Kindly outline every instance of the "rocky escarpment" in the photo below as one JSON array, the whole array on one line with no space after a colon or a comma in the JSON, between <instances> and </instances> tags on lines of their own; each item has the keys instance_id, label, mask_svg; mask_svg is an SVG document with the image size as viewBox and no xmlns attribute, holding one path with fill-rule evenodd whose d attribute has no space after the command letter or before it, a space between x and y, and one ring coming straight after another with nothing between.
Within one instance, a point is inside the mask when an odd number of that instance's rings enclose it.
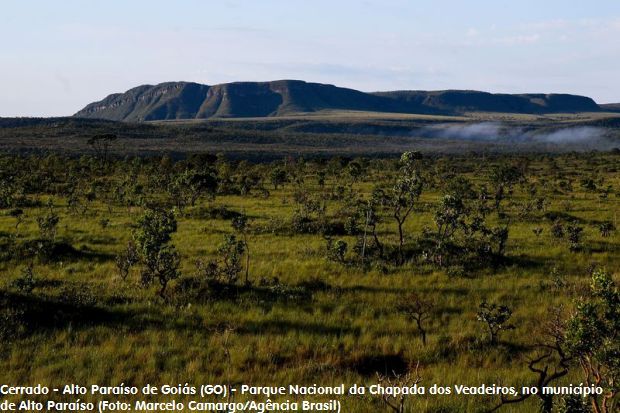
<instances>
[{"instance_id":1,"label":"rocky escarpment","mask_svg":"<svg viewBox=\"0 0 620 413\"><path fill-rule=\"evenodd\" d=\"M236 82L211 86L188 82L171 82L154 85L143 85L118 94L113 94L98 102L91 103L73 116L83 118L93 118L135 122L158 120L279 116L328 110L348 110L405 113L447 114L468 112L546 113L599 111L600 107L589 97L561 94L493 94L485 92L452 90L444 91L401 91L368 93L326 84L312 83L296 80L281 80L269 82Z\"/></svg>"}]
</instances>

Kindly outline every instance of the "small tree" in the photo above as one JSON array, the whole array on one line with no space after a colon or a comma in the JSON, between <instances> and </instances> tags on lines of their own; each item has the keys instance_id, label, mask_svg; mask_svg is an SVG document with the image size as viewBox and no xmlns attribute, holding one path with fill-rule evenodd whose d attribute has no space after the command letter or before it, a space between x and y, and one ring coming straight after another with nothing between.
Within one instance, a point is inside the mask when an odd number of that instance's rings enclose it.
<instances>
[{"instance_id":1,"label":"small tree","mask_svg":"<svg viewBox=\"0 0 620 413\"><path fill-rule=\"evenodd\" d=\"M602 395L589 395L594 413L610 413L614 411L620 386L620 293L610 274L602 270L597 270L593 273L590 288L590 296L579 300L575 311L570 318L567 325L566 339L570 353L578 360L584 375L584 383L588 386L595 386L602 387L604 391Z\"/></svg>"},{"instance_id":2,"label":"small tree","mask_svg":"<svg viewBox=\"0 0 620 413\"><path fill-rule=\"evenodd\" d=\"M404 313L410 320L415 321L423 345L426 345L427 341L427 333L425 324L430 317L434 307L434 303L432 300L424 298L414 293L406 297L401 304L398 305L398 310Z\"/></svg>"},{"instance_id":3,"label":"small tree","mask_svg":"<svg viewBox=\"0 0 620 413\"><path fill-rule=\"evenodd\" d=\"M490 410L492 412L507 404L511 404L523 402L534 394L540 399L540 411L543 413L552 413L554 405L554 401L553 394L546 393L545 389L550 386L556 381L567 375L570 369L570 364L572 357L566 352L565 337L565 323L560 308L552 310L553 316L546 324L543 331L544 339L533 346L537 349L536 355L527 361L527 366L530 372L534 374L536 378L530 387L536 388L536 392L530 392L513 397L509 397L504 395L500 396L500 403L494 408ZM581 411L579 410L574 411L569 410L565 413L576 413Z\"/></svg>"},{"instance_id":4,"label":"small tree","mask_svg":"<svg viewBox=\"0 0 620 413\"><path fill-rule=\"evenodd\" d=\"M348 174L351 178L351 182L352 184L358 181L363 173L363 169L359 162L355 161L353 161L348 164L347 169Z\"/></svg>"},{"instance_id":5,"label":"small tree","mask_svg":"<svg viewBox=\"0 0 620 413\"><path fill-rule=\"evenodd\" d=\"M373 195L367 205L367 210L365 211L366 221L371 230L374 242L379 252L379 255L382 259L384 256L384 250L383 245L380 241L378 237L377 226L381 219L378 211L377 211L380 200L376 195L376 194L373 190Z\"/></svg>"},{"instance_id":6,"label":"small tree","mask_svg":"<svg viewBox=\"0 0 620 413\"><path fill-rule=\"evenodd\" d=\"M221 261L219 269L219 273L226 283L231 284L236 282L239 274L242 270L241 260L245 250L245 244L242 240L238 240L235 235L226 235L224 241L217 250L221 258Z\"/></svg>"},{"instance_id":7,"label":"small tree","mask_svg":"<svg viewBox=\"0 0 620 413\"><path fill-rule=\"evenodd\" d=\"M57 227L60 220L59 216L55 212L52 205L51 200L48 203L48 209L47 213L41 216L37 217L36 221L39 228L40 234L42 238L48 241L54 241L57 231Z\"/></svg>"},{"instance_id":8,"label":"small tree","mask_svg":"<svg viewBox=\"0 0 620 413\"><path fill-rule=\"evenodd\" d=\"M273 185L275 190L277 190L279 185L281 185L285 183L287 179L287 175L285 170L279 167L275 167L277 168L272 169L269 176L270 176L270 180Z\"/></svg>"},{"instance_id":9,"label":"small tree","mask_svg":"<svg viewBox=\"0 0 620 413\"><path fill-rule=\"evenodd\" d=\"M241 213L240 215L236 216L232 219L232 226L234 230L243 236L243 240L246 258L245 279L245 284L248 285L249 283L250 252L249 248L248 239L248 232L249 228L248 217L245 213Z\"/></svg>"},{"instance_id":10,"label":"small tree","mask_svg":"<svg viewBox=\"0 0 620 413\"><path fill-rule=\"evenodd\" d=\"M178 270L180 265L180 257L174 246L170 245L164 245L158 250L156 256L147 265L142 272L142 282L146 285L150 285L156 279L160 285L159 296L165 299L165 291L169 282L181 276Z\"/></svg>"},{"instance_id":11,"label":"small tree","mask_svg":"<svg viewBox=\"0 0 620 413\"><path fill-rule=\"evenodd\" d=\"M15 205L18 191L16 183L16 175L10 175L8 176L0 176L0 209L9 208Z\"/></svg>"},{"instance_id":12,"label":"small tree","mask_svg":"<svg viewBox=\"0 0 620 413\"><path fill-rule=\"evenodd\" d=\"M496 245L496 250L493 252L500 258L504 256L509 234L509 228L506 226L500 226L492 229L491 232L491 239Z\"/></svg>"},{"instance_id":13,"label":"small tree","mask_svg":"<svg viewBox=\"0 0 620 413\"><path fill-rule=\"evenodd\" d=\"M181 209L188 205L194 206L199 198L204 195L212 199L214 198L217 190L218 183L214 172L209 171L203 172L198 172L191 169L187 169L172 177L168 187L168 191L179 209Z\"/></svg>"},{"instance_id":14,"label":"small tree","mask_svg":"<svg viewBox=\"0 0 620 413\"><path fill-rule=\"evenodd\" d=\"M554 221L551 227L551 233L554 238L560 239L564 237L565 236L565 232L564 227L561 221L557 220L555 221Z\"/></svg>"},{"instance_id":15,"label":"small tree","mask_svg":"<svg viewBox=\"0 0 620 413\"><path fill-rule=\"evenodd\" d=\"M388 201L392 208L393 216L397 223L399 236L398 257L398 262L401 266L404 262L404 254L403 250L404 240L404 226L422 192L422 180L417 169L417 161L421 159L421 155L417 152L406 152L402 154L400 161L401 169L397 180L390 193Z\"/></svg>"},{"instance_id":16,"label":"small tree","mask_svg":"<svg viewBox=\"0 0 620 413\"><path fill-rule=\"evenodd\" d=\"M327 258L332 261L338 262L343 264L346 262L345 259L346 253L348 249L348 244L343 240L338 240L334 242L332 238L327 238L327 247L326 245L327 253Z\"/></svg>"},{"instance_id":17,"label":"small tree","mask_svg":"<svg viewBox=\"0 0 620 413\"><path fill-rule=\"evenodd\" d=\"M149 258L155 256L162 247L171 241L171 236L177 229L177 222L173 212L153 209L147 209L139 219L137 224L137 228L134 232L134 239L143 257Z\"/></svg>"},{"instance_id":18,"label":"small tree","mask_svg":"<svg viewBox=\"0 0 620 413\"><path fill-rule=\"evenodd\" d=\"M109 150L112 145L118 138L115 134L99 134L92 137L88 139L87 143L92 147L95 152L96 156L100 158L103 165L107 165L108 157Z\"/></svg>"},{"instance_id":19,"label":"small tree","mask_svg":"<svg viewBox=\"0 0 620 413\"><path fill-rule=\"evenodd\" d=\"M582 397L575 395L568 395L563 397L560 401L558 409L558 413L593 413L587 401Z\"/></svg>"},{"instance_id":20,"label":"small tree","mask_svg":"<svg viewBox=\"0 0 620 413\"><path fill-rule=\"evenodd\" d=\"M514 329L514 325L506 324L512 315L512 311L509 307L504 305L490 304L485 300L480 304L477 316L477 320L486 324L488 329L490 342L492 344L497 344L500 332L507 330Z\"/></svg>"},{"instance_id":21,"label":"small tree","mask_svg":"<svg viewBox=\"0 0 620 413\"><path fill-rule=\"evenodd\" d=\"M18 231L19 227L23 221L24 212L21 208L16 208L9 211L9 216L10 216L16 220L15 226L15 230Z\"/></svg>"},{"instance_id":22,"label":"small tree","mask_svg":"<svg viewBox=\"0 0 620 413\"><path fill-rule=\"evenodd\" d=\"M317 183L321 189L323 189L325 185L326 179L326 172L323 170L319 170L321 171L318 171L316 176L317 178Z\"/></svg>"},{"instance_id":23,"label":"small tree","mask_svg":"<svg viewBox=\"0 0 620 413\"><path fill-rule=\"evenodd\" d=\"M128 275L131 268L132 267L139 262L140 258L139 253L135 244L131 239L127 244L125 250L115 257L115 261L120 278L124 280L126 279Z\"/></svg>"},{"instance_id":24,"label":"small tree","mask_svg":"<svg viewBox=\"0 0 620 413\"><path fill-rule=\"evenodd\" d=\"M208 171L190 173L189 186L188 190L189 192L190 203L193 207L196 202L201 196L206 195L208 199L213 200L217 191L218 183L217 178L213 171L208 170Z\"/></svg>"},{"instance_id":25,"label":"small tree","mask_svg":"<svg viewBox=\"0 0 620 413\"><path fill-rule=\"evenodd\" d=\"M462 199L454 195L445 195L442 199L435 213L434 219L437 229L434 238L436 243L435 248L435 259L439 265L443 265L445 244L451 240L457 230L465 226L464 219L467 211Z\"/></svg>"},{"instance_id":26,"label":"small tree","mask_svg":"<svg viewBox=\"0 0 620 413\"><path fill-rule=\"evenodd\" d=\"M14 280L11 284L12 287L23 293L31 293L36 285L36 281L34 271L34 263L30 262L26 267L22 268L20 277Z\"/></svg>"},{"instance_id":27,"label":"small tree","mask_svg":"<svg viewBox=\"0 0 620 413\"><path fill-rule=\"evenodd\" d=\"M220 269L217 260L213 259L205 261L201 259L197 259L195 263L197 277L206 282L210 283L214 282L219 283L223 281L220 278Z\"/></svg>"},{"instance_id":28,"label":"small tree","mask_svg":"<svg viewBox=\"0 0 620 413\"><path fill-rule=\"evenodd\" d=\"M380 218L376 208L383 198L383 193L379 190L374 190L370 199L366 202L361 202L359 205L359 215L363 218L364 222L363 230L360 235L356 249L356 251L359 255L363 264L365 263L366 255L368 251L368 234L370 230L374 243L374 247L378 251L379 257L383 258L384 253L383 246L378 237L377 228Z\"/></svg>"},{"instance_id":29,"label":"small tree","mask_svg":"<svg viewBox=\"0 0 620 413\"><path fill-rule=\"evenodd\" d=\"M149 209L142 216L138 221L138 226L134 233L134 238L140 254L141 261L144 265L142 272L142 283L146 286L150 285L154 280L158 280L161 287L158 294L165 299L165 291L169 281L179 277L178 269L180 264L180 258L173 245L169 245L172 233L176 232L177 228L177 223L173 212Z\"/></svg>"},{"instance_id":30,"label":"small tree","mask_svg":"<svg viewBox=\"0 0 620 413\"><path fill-rule=\"evenodd\" d=\"M576 225L568 225L566 228L567 236L568 234L569 247L571 251L576 251L580 249L581 245L581 239L583 231L583 227Z\"/></svg>"},{"instance_id":31,"label":"small tree","mask_svg":"<svg viewBox=\"0 0 620 413\"><path fill-rule=\"evenodd\" d=\"M386 375L377 373L377 380L382 386L390 388L412 388L422 381L422 377L419 373L419 361L413 370L411 368L405 373L398 373L394 372L390 375ZM405 413L408 394L402 393L398 395L395 395L390 392L386 392L381 395L381 398L384 404L396 413Z\"/></svg>"},{"instance_id":32,"label":"small tree","mask_svg":"<svg viewBox=\"0 0 620 413\"><path fill-rule=\"evenodd\" d=\"M506 198L506 192L511 192L514 185L516 183L523 178L523 173L517 166L511 166L501 165L493 168L491 175L491 180L495 187L494 204L495 209L498 214L501 212L500 206L502 201Z\"/></svg>"}]
</instances>

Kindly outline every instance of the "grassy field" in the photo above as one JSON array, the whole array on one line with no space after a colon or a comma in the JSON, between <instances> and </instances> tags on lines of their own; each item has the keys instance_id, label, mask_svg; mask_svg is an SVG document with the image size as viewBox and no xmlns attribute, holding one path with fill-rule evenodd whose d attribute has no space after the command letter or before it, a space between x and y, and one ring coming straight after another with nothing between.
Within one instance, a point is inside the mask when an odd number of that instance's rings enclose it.
<instances>
[{"instance_id":1,"label":"grassy field","mask_svg":"<svg viewBox=\"0 0 620 413\"><path fill-rule=\"evenodd\" d=\"M567 315L573 310L575 299L587 288L593 268L604 268L618 279L620 268L620 236L616 230L604 237L598 228L606 221L616 224L620 207L620 157L612 154L514 155L486 157L427 157L419 167L425 180L422 192L404 226L405 263L397 263L398 228L388 207L379 209L377 233L388 252L386 257L361 260L353 248L363 231L299 233L290 227L296 212L308 206L307 197L326 207L324 219L335 227L346 219L352 199L368 200L374 187L391 188L399 172L396 160L358 160L362 173L352 173L348 163L282 161L275 164L255 164L210 160L219 185L213 199L201 195L195 204L181 205L169 186L152 184L153 175L176 176L186 167L184 163L115 161L103 168L96 159L32 158L2 157L2 177L15 176L26 183L0 211L0 271L5 327L0 361L3 383L87 384L250 383L258 385L376 383L378 373L400 372L419 362L422 385L482 384L533 385L537 377L526 367L554 307L563 306ZM478 192L485 185L493 195L492 171L502 165L518 165L524 174L502 201L501 212L491 211L486 218L487 226L507 226L509 234L502 260L471 270L454 265L447 267L424 260L418 247L426 228L435 229L434 217L450 181L465 177ZM175 207L177 229L171 241L180 255L180 277L169 283L164 299L157 295L157 285L143 286L138 263L123 281L114 260L133 236L147 204L169 209ZM241 212L248 216L247 245L250 253L249 284L244 284L245 254L240 279L230 285L206 288L195 262L217 258L225 235L235 233L229 217ZM497 405L497 397L425 396L407 399L407 412L479 412ZM516 328L502 332L498 344L489 343L485 325L476 319L482 300L507 306L514 312L510 321ZM415 324L401 309L412 292L433 303L426 325L428 341L423 344ZM36 220L52 213L59 218L50 256L44 257L27 251L45 236ZM377 396L343 398L345 412L389 411ZM571 249L567 238L554 238L551 228L555 221L584 228L578 247ZM347 242L348 248L342 259L328 259L327 237ZM501 407L502 412L538 412L538 399ZM113 197L132 174L142 196ZM584 381L580 369L575 365L557 384ZM17 288L31 262L34 281L33 289ZM275 189L269 177L272 168L281 168L286 176ZM258 176L249 189L241 189L247 176ZM9 313L11 302L23 313ZM320 172L325 171L325 182L319 185ZM15 208L23 212L17 224ZM544 199L541 206L533 207L536 199Z\"/></svg>"}]
</instances>

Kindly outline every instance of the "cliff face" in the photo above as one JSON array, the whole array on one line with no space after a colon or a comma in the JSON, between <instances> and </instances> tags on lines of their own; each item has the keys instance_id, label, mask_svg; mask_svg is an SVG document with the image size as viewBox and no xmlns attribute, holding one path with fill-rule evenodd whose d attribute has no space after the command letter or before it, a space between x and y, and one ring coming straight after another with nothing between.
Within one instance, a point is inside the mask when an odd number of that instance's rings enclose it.
<instances>
[{"instance_id":1,"label":"cliff face","mask_svg":"<svg viewBox=\"0 0 620 413\"><path fill-rule=\"evenodd\" d=\"M496 94L474 91L404 91L369 93L329 85L293 80L281 80L270 82L237 82L211 86L187 82L169 82L153 86L143 85L120 94L113 94L100 101L88 105L73 116L84 118L94 118L134 122L154 120L189 119L279 116L296 113L326 110L347 110L410 113L456 113L470 111L479 111L527 113L575 112L597 111L601 108L589 97L553 94L524 94L520 95Z\"/></svg>"},{"instance_id":2,"label":"cliff face","mask_svg":"<svg viewBox=\"0 0 620 413\"><path fill-rule=\"evenodd\" d=\"M401 101L408 101L415 102L430 110L432 109L456 112L478 111L487 112L528 113L588 112L601 110L592 98L582 96L562 94L520 94L516 95L506 94L494 94L477 91L445 90L447 91L409 91L379 92L374 95L392 98Z\"/></svg>"},{"instance_id":3,"label":"cliff face","mask_svg":"<svg viewBox=\"0 0 620 413\"><path fill-rule=\"evenodd\" d=\"M145 85L134 88L124 93L110 95L101 101L90 104L76 114L76 117L108 119L112 120L133 121L163 120L172 119L186 119L193 118L205 99L210 86L184 82L171 82L159 84L155 86Z\"/></svg>"}]
</instances>

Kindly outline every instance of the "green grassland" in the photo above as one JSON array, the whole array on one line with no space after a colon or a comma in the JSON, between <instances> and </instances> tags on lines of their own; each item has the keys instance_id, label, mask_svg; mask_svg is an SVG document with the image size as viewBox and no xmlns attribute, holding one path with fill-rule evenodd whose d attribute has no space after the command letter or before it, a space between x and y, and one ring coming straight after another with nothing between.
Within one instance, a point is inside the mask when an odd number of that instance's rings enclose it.
<instances>
[{"instance_id":1,"label":"green grassland","mask_svg":"<svg viewBox=\"0 0 620 413\"><path fill-rule=\"evenodd\" d=\"M617 230L604 238L598 228L603 221L617 222L620 203L620 158L612 154L537 155L478 157L430 157L421 166L426 184L405 227L405 247L413 250L425 227L434 228L433 218L448 181L456 176L468 179L476 188L491 184L490 173L499 164L526 164L525 177L503 201L504 214L489 213L488 225L509 225L505 257L500 264L458 275L422 260L413 251L402 266L387 258L362 266L352 250L357 237L343 233L333 236L349 243L344 263L326 259L326 237L318 233L300 234L288 228L298 205L295 194L302 191L325 202L327 219L335 223L351 197L367 199L375 186L389 188L398 172L396 160L360 160L364 173L356 180L347 175L346 161L328 173L324 187L317 183L317 171L329 169L324 162L278 162L288 173L287 181L275 189L268 181L244 194L220 188L214 199L203 197L175 212L178 228L171 241L181 255L181 277L170 283L166 300L157 296L157 286L143 287L139 281L139 268L133 268L125 281L120 278L114 260L129 240L145 207L112 200L101 190L94 196L69 199L63 186L74 178L80 188L95 180L119 185L132 170L138 170L138 181L147 187L149 169L130 160L101 167L96 159L22 158L17 165L13 155L2 157L2 175L39 173L50 180L42 190L26 189L20 194L23 222L18 226L9 206L0 211L0 240L4 249L42 238L36 221L52 208L59 220L54 240L58 249L46 259L1 255L0 276L1 293L21 302L31 323L6 333L1 346L0 368L4 383L84 384L251 383L256 385L374 383L378 372L399 371L419 362L422 385L482 384L532 385L536 378L526 367L554 307L563 306L568 313L589 283L591 268L605 268L617 278L620 270L620 236ZM225 235L234 232L230 221L210 212L216 210L243 212L249 217L250 286L238 281L224 291L182 289L198 278L195 262L215 257ZM499 400L490 396L460 397L452 395L409 398L407 412L477 412L494 407ZM515 329L504 332L497 345L488 344L484 325L475 319L481 300L509 305ZM434 302L427 326L428 342L424 346L414 323L398 309L412 292ZM268 176L273 164L228 163L219 158L215 172L233 182L241 174ZM556 218L584 227L581 246L572 252L566 239L553 238L550 228ZM379 398L367 396L343 399L346 412L388 411ZM378 234L388 249L398 245L397 227L388 210L381 210ZM33 262L34 288L27 293L14 288L29 262ZM145 190L149 202L172 207L175 199L164 191ZM538 401L533 398L525 402L501 407L504 412L538 412ZM582 382L581 370L576 365L557 383ZM544 210L528 209L527 204L537 197L546 199ZM339 184L345 187L344 197L327 197ZM572 190L561 186L561 181L572 182ZM535 226L544 229L538 237L533 232ZM582 183L591 178L595 187Z\"/></svg>"}]
</instances>

